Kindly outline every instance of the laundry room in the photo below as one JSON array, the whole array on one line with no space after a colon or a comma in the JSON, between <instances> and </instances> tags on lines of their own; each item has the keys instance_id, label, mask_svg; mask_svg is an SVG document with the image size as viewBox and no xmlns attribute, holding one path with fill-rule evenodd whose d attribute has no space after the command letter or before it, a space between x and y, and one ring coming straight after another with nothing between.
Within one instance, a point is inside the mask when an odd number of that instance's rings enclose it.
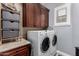
<instances>
[{"instance_id":1,"label":"laundry room","mask_svg":"<svg viewBox=\"0 0 79 59\"><path fill-rule=\"evenodd\" d=\"M79 3L0 3L0 56L79 56L79 26L78 27L79 21Z\"/></svg>"},{"instance_id":2,"label":"laundry room","mask_svg":"<svg viewBox=\"0 0 79 59\"><path fill-rule=\"evenodd\" d=\"M51 51L47 50L49 51L48 54L43 53L43 55L41 53L42 57L44 54L47 55L45 54L52 56L56 55L65 56L73 56L77 55L76 50L77 50L76 47L78 47L78 40L77 42L78 38L79 37L76 38L75 36L79 35L75 33L78 33L78 29L77 25L78 19L75 20L75 17L79 18L73 14L79 15L78 14L78 10L77 12L78 8L77 10L78 6L78 3L64 4L66 3L43 3L40 5L42 5L48 9L49 9L49 20L48 18L49 22L48 24L49 24L47 28L45 28L41 31L39 29L38 33L43 31L45 31L47 33L46 36L46 37L50 37L48 36L53 37L51 39L54 39L54 35L56 37L55 40L53 40L54 44L55 42L56 44L54 47L53 45L52 50L53 51L49 50ZM35 34L35 30L37 32L35 29L35 28L29 28L31 29L27 28L22 29L24 30L24 34L26 36L27 35L27 38L33 43L35 43L35 42L37 39L40 40L39 38L39 34ZM60 22L63 21L62 23L56 23L56 18L55 18L57 14L56 11L58 11L59 8L60 13L59 11L60 16L63 15L67 16L67 22L64 22L62 18L62 20L60 20ZM39 46L40 42L41 41L37 41L38 44L37 45L38 45L37 47L36 44L34 46L36 47L34 48L38 47L35 51L40 49L40 47L39 47L38 46ZM52 41L50 42L50 47L53 43L52 44L51 43ZM38 52L35 54L37 55L40 53ZM49 45L46 45L48 43L46 42L47 43L43 45L45 45L47 46ZM76 11L75 13L75 9L76 7ZM26 35L25 33L26 31L27 33ZM65 12L66 7L67 9ZM64 18L66 17L61 16ZM42 35L41 35L41 36L45 37ZM35 52L33 51L32 51L33 53ZM38 36L37 38L35 37ZM36 39L35 41L33 40ZM34 31L32 30L34 29ZM68 13L65 13L66 12ZM32 31L29 31L30 30ZM44 47L45 49L45 46ZM51 49L51 48L50 48L49 49Z\"/></svg>"}]
</instances>

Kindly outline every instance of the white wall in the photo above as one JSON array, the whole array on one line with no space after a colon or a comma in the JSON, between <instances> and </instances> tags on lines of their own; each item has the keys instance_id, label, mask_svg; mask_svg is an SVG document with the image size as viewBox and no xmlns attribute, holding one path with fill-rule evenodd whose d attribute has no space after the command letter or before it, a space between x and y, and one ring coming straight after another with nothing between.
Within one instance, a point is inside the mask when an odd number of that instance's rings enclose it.
<instances>
[{"instance_id":1,"label":"white wall","mask_svg":"<svg viewBox=\"0 0 79 59\"><path fill-rule=\"evenodd\" d=\"M72 36L73 34L72 38L73 36L73 42L74 48L77 47L79 47L79 3L73 3L72 6L72 11L71 9L72 14L71 12L72 24L72 31L73 29Z\"/></svg>"}]
</instances>

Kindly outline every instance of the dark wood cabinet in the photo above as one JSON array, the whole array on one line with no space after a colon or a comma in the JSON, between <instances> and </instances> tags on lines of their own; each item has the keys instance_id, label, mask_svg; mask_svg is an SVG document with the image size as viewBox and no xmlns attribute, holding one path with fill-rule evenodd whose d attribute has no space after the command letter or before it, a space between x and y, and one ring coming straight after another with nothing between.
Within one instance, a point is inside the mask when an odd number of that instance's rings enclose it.
<instances>
[{"instance_id":1,"label":"dark wood cabinet","mask_svg":"<svg viewBox=\"0 0 79 59\"><path fill-rule=\"evenodd\" d=\"M41 13L40 4L35 4L34 8L35 6L34 11L35 14L34 19L34 27L40 28L41 26L40 27L41 22L40 18L41 19L40 15L41 17Z\"/></svg>"},{"instance_id":2,"label":"dark wood cabinet","mask_svg":"<svg viewBox=\"0 0 79 59\"><path fill-rule=\"evenodd\" d=\"M30 56L31 54L31 45L29 44L30 45L26 45L13 49L3 52L0 52L0 56Z\"/></svg>"},{"instance_id":3,"label":"dark wood cabinet","mask_svg":"<svg viewBox=\"0 0 79 59\"><path fill-rule=\"evenodd\" d=\"M49 10L43 6L41 4L41 27L43 28L47 28L48 27L49 19Z\"/></svg>"},{"instance_id":4,"label":"dark wood cabinet","mask_svg":"<svg viewBox=\"0 0 79 59\"><path fill-rule=\"evenodd\" d=\"M48 27L48 22L49 18L48 20L49 14L49 10L45 7L38 3L25 3L27 4L23 4L23 27L30 27L43 28Z\"/></svg>"},{"instance_id":5,"label":"dark wood cabinet","mask_svg":"<svg viewBox=\"0 0 79 59\"><path fill-rule=\"evenodd\" d=\"M31 4L23 4L23 26L26 27L33 27L34 15L34 5L30 3Z\"/></svg>"}]
</instances>

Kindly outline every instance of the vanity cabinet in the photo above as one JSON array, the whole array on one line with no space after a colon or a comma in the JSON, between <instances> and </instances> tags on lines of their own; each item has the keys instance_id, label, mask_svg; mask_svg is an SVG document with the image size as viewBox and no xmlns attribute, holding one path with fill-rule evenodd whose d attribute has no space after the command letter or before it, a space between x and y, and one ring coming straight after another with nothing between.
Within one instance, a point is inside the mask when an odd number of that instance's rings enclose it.
<instances>
[{"instance_id":1,"label":"vanity cabinet","mask_svg":"<svg viewBox=\"0 0 79 59\"><path fill-rule=\"evenodd\" d=\"M16 48L3 52L0 52L0 56L30 56L31 54L31 45L29 44L27 45L26 45Z\"/></svg>"},{"instance_id":2,"label":"vanity cabinet","mask_svg":"<svg viewBox=\"0 0 79 59\"><path fill-rule=\"evenodd\" d=\"M48 23L49 17L48 19L49 15L49 10L45 7L42 5L38 3L26 3L22 4L23 6L23 27L27 27L38 28L44 28L48 27Z\"/></svg>"}]
</instances>

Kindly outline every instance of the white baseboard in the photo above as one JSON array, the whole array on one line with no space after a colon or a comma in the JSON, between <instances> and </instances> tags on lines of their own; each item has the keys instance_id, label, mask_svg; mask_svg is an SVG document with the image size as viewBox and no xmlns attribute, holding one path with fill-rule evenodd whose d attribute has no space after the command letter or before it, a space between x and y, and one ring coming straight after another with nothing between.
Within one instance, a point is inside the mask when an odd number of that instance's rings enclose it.
<instances>
[{"instance_id":1,"label":"white baseboard","mask_svg":"<svg viewBox=\"0 0 79 59\"><path fill-rule=\"evenodd\" d=\"M57 50L57 54L61 55L62 56L72 56L68 54L59 50Z\"/></svg>"}]
</instances>

